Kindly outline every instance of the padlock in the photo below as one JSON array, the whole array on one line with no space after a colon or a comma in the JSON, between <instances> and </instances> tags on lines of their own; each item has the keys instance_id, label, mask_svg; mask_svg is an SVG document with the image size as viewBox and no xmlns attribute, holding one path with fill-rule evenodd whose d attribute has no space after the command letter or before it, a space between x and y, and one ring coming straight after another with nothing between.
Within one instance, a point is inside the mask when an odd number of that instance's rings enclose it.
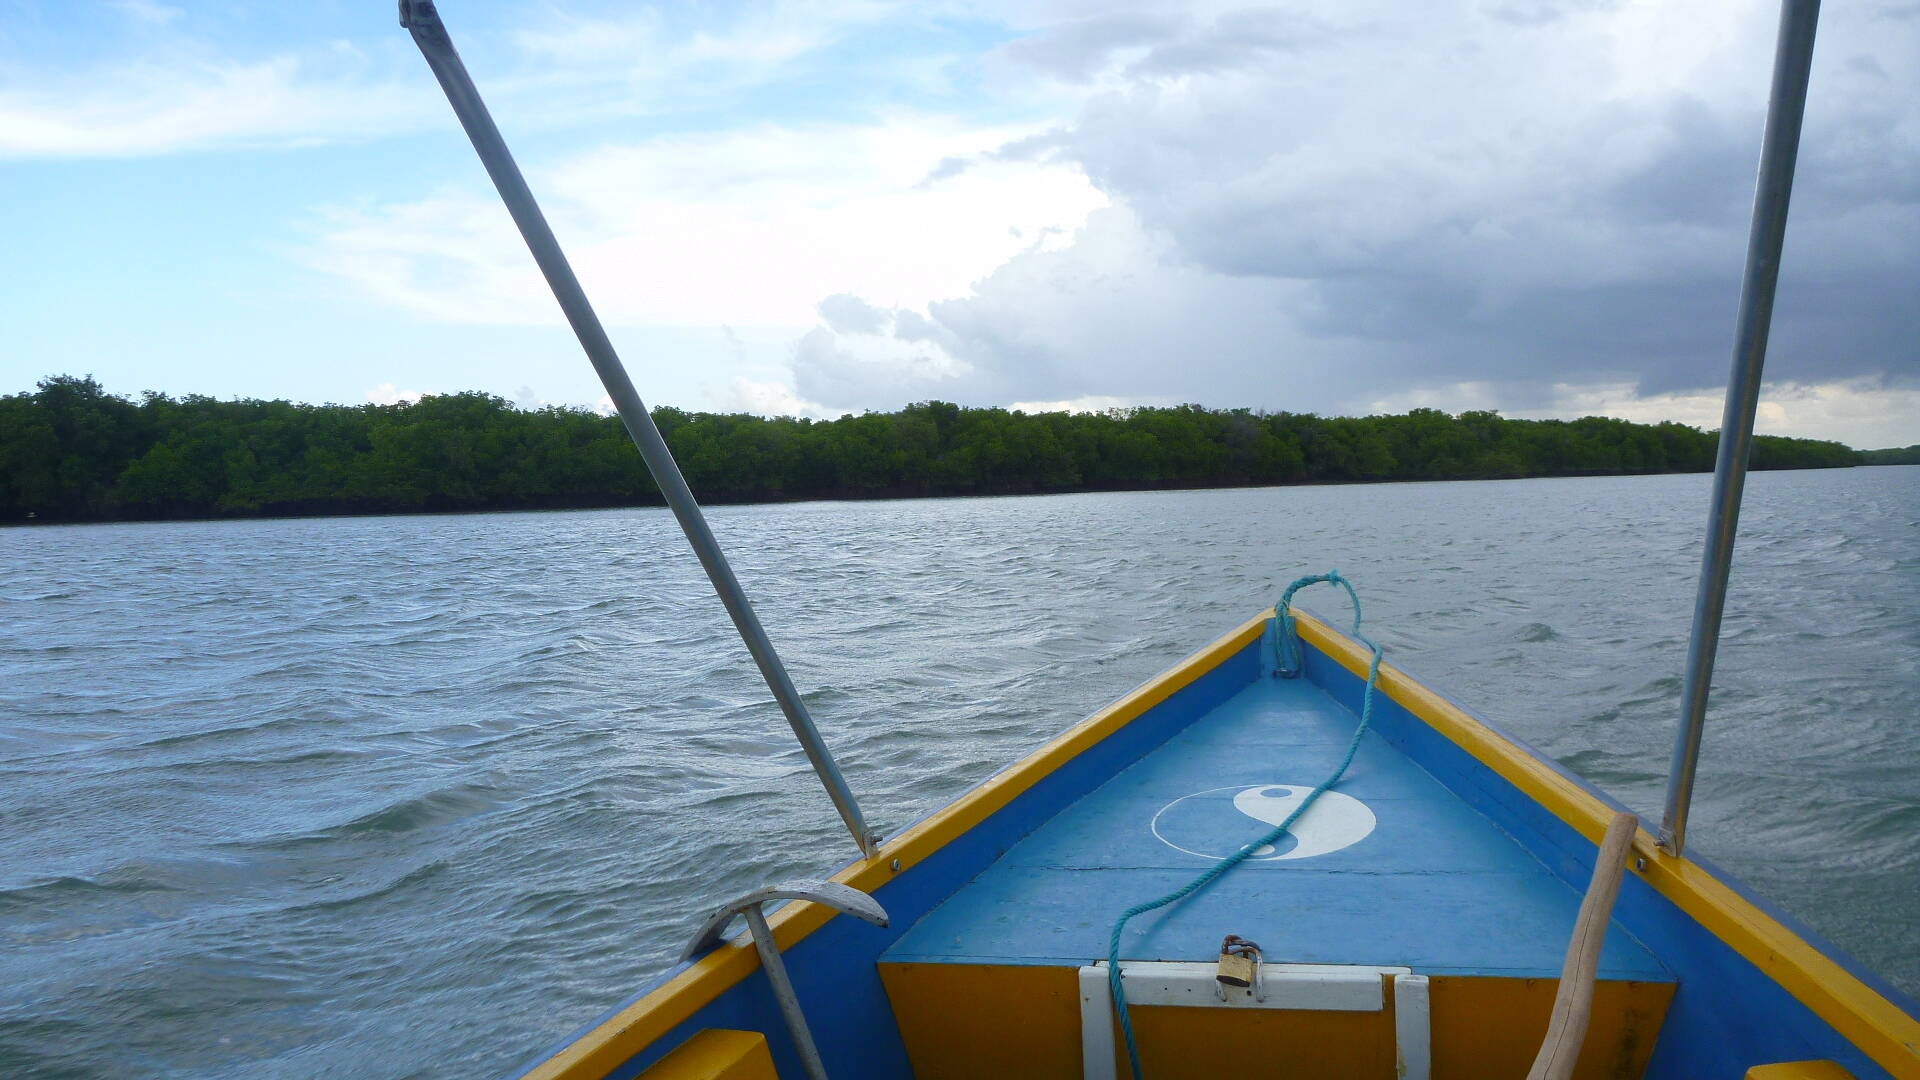
<instances>
[{"instance_id":1,"label":"padlock","mask_svg":"<svg viewBox=\"0 0 1920 1080\"><path fill-rule=\"evenodd\" d=\"M1261 954L1259 945L1236 935L1226 935L1221 948L1216 979L1222 985L1244 988L1253 986L1256 980Z\"/></svg>"},{"instance_id":2,"label":"padlock","mask_svg":"<svg viewBox=\"0 0 1920 1080\"><path fill-rule=\"evenodd\" d=\"M1230 986L1244 988L1251 987L1255 973L1255 961L1249 956L1224 951L1219 958L1217 979L1220 983Z\"/></svg>"}]
</instances>

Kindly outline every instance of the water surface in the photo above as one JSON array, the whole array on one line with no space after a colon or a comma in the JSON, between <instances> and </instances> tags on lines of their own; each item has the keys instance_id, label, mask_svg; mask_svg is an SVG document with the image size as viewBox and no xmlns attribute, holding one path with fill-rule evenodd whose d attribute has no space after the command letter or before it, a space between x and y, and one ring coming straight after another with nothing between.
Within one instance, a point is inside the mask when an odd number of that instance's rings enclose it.
<instances>
[{"instance_id":1,"label":"water surface","mask_svg":"<svg viewBox=\"0 0 1920 1080\"><path fill-rule=\"evenodd\" d=\"M778 878L830 873L852 848L665 510L0 529L0 1075L473 1077L506 1073L661 972L710 902ZM715 508L711 519L873 822L894 832L1256 612L1293 576L1337 566L1360 585L1372 633L1394 660L1655 818L1662 796L1710 477L1693 475ZM1920 984L1920 467L1886 467L1752 476L1690 842L1909 992ZM1336 595L1323 591L1307 605L1344 619Z\"/></svg>"}]
</instances>

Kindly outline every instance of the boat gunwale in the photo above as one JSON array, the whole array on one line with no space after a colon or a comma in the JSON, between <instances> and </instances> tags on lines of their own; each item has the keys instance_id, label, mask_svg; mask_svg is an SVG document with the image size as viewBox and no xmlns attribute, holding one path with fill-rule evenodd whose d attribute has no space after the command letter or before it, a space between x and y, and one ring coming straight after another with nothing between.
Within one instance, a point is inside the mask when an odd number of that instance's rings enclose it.
<instances>
[{"instance_id":1,"label":"boat gunwale","mask_svg":"<svg viewBox=\"0 0 1920 1080\"><path fill-rule=\"evenodd\" d=\"M1700 860L1667 854L1644 827L1634 837L1632 874L1763 973L1869 1058L1896 1076L1920 1076L1920 1021L1886 992L1816 947L1757 898L1721 879L1724 874ZM1262 638L1274 612L1268 609L1054 737L883 843L877 855L847 863L830 880L870 893L983 822L1073 759ZM1619 803L1515 736L1464 709L1394 665L1382 662L1378 690L1596 847ZM760 967L757 954L745 935L735 935L707 955L686 964L572 1038L523 1075L523 1080L603 1077L714 1001ZM1308 612L1295 610L1295 623L1303 639L1352 674L1365 678L1371 654L1363 645ZM826 925L835 913L822 905L793 901L768 917L776 943L784 951Z\"/></svg>"},{"instance_id":2,"label":"boat gunwale","mask_svg":"<svg viewBox=\"0 0 1920 1080\"><path fill-rule=\"evenodd\" d=\"M1892 989L1874 986L1839 958L1829 955L1743 886L1730 885L1731 875L1706 862L1666 851L1643 825L1636 829L1628 871L1759 970L1879 1066L1896 1076L1920 1077L1920 1020ZM1388 697L1597 847L1613 814L1627 807L1516 736L1471 713L1393 665L1382 662L1378 686ZM1372 654L1364 645L1320 620L1296 610L1301 637L1355 676L1365 679Z\"/></svg>"}]
</instances>

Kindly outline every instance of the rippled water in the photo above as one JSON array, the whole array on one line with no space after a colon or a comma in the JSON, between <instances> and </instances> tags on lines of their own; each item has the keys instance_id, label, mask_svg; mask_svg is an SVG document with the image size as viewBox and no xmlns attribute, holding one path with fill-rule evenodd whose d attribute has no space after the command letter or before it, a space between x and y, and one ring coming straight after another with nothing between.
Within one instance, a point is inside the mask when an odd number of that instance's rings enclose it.
<instances>
[{"instance_id":1,"label":"rippled water","mask_svg":"<svg viewBox=\"0 0 1920 1080\"><path fill-rule=\"evenodd\" d=\"M709 901L782 876L829 872L852 848L663 510L0 529L0 1075L473 1077L509 1071L661 970ZM720 508L711 517L874 822L896 830L1268 604L1291 576L1336 565L1360 583L1373 632L1392 658L1649 813L1658 810L1673 721L1709 478L1669 476ZM1694 844L1909 991L1920 981L1920 468L1867 468L1752 477L1692 835Z\"/></svg>"}]
</instances>

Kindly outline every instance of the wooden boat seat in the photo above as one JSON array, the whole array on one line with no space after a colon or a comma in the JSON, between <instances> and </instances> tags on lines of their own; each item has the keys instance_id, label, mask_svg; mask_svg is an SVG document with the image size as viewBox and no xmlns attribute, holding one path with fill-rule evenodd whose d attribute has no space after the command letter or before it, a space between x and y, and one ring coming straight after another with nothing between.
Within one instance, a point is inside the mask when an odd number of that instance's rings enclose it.
<instances>
[{"instance_id":1,"label":"wooden boat seat","mask_svg":"<svg viewBox=\"0 0 1920 1080\"><path fill-rule=\"evenodd\" d=\"M1193 724L1030 833L908 930L880 959L880 973L918 1077L1081 1076L1079 969L1104 958L1113 918L1128 905L1167 893L1269 826L1249 814L1247 796L1309 788L1333 770L1356 722L1354 714L1306 681L1262 679L1219 702ZM1370 733L1337 791L1355 803L1318 822L1326 798L1302 818L1295 844L1245 864L1184 903L1136 919L1123 942L1123 961L1207 961L1228 932L1260 942L1269 962L1403 968L1429 977L1433 1075L1523 1078L1539 1047L1586 882L1570 884L1384 738ZM1383 1012L1138 1008L1132 1011L1151 1076L1242 1075L1250 1045L1263 1060L1286 1060L1302 1075L1395 1076L1394 1019L1389 986ZM1591 1024L1575 1077L1633 1077L1643 1072L1674 990L1674 978L1647 948L1614 924L1599 957ZM1354 814L1374 819L1356 840Z\"/></svg>"},{"instance_id":2,"label":"wooden boat seat","mask_svg":"<svg viewBox=\"0 0 1920 1080\"><path fill-rule=\"evenodd\" d=\"M779 1080L765 1035L760 1032L710 1028L698 1032L641 1074L647 1080Z\"/></svg>"}]
</instances>

